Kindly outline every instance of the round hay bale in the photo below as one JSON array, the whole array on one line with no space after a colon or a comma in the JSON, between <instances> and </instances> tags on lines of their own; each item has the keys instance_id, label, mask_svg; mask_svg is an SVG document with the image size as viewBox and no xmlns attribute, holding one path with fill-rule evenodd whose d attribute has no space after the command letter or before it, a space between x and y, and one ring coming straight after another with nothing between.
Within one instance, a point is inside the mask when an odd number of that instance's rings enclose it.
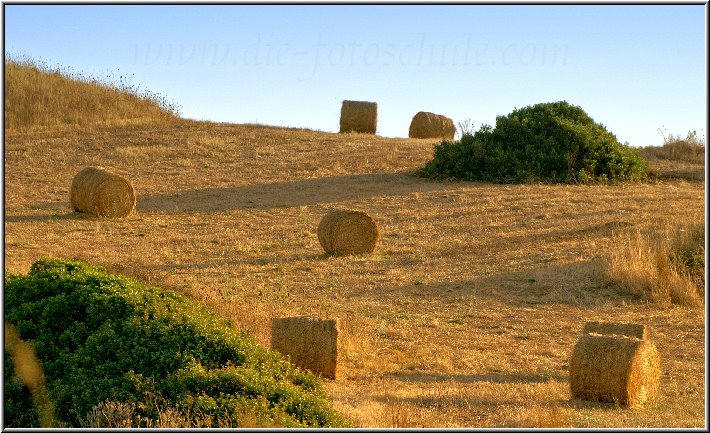
<instances>
[{"instance_id":1,"label":"round hay bale","mask_svg":"<svg viewBox=\"0 0 710 433\"><path fill-rule=\"evenodd\" d=\"M356 132L361 133L375 134L377 123L377 103L373 102L344 100L342 103L340 121L340 133Z\"/></svg>"},{"instance_id":2,"label":"round hay bale","mask_svg":"<svg viewBox=\"0 0 710 433\"><path fill-rule=\"evenodd\" d=\"M379 228L375 220L363 212L342 210L334 210L323 217L318 227L318 238L326 253L334 255L341 255L371 253L375 248L380 237Z\"/></svg>"},{"instance_id":3,"label":"round hay bale","mask_svg":"<svg viewBox=\"0 0 710 433\"><path fill-rule=\"evenodd\" d=\"M444 116L428 112L419 112L412 119L409 130L409 138L432 138L453 139L455 134L455 127L452 120Z\"/></svg>"},{"instance_id":4,"label":"round hay bale","mask_svg":"<svg viewBox=\"0 0 710 433\"><path fill-rule=\"evenodd\" d=\"M658 395L660 382L660 359L658 350L652 342L635 338L619 336L605 336L585 335L580 338L573 351L570 366L570 384L572 397L585 400L614 403L636 409L655 399Z\"/></svg>"},{"instance_id":5,"label":"round hay bale","mask_svg":"<svg viewBox=\"0 0 710 433\"><path fill-rule=\"evenodd\" d=\"M123 177L112 173L101 167L95 166L87 166L74 176L70 192L71 204L76 211L83 212L102 217L126 217L134 211L136 203L135 191L130 181Z\"/></svg>"}]
</instances>

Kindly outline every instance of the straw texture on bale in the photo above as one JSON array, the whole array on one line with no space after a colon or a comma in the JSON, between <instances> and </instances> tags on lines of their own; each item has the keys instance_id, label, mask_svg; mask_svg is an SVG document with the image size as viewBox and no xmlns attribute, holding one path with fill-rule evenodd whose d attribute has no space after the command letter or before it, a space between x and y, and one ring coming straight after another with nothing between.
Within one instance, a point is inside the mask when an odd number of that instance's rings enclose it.
<instances>
[{"instance_id":1,"label":"straw texture on bale","mask_svg":"<svg viewBox=\"0 0 710 433\"><path fill-rule=\"evenodd\" d=\"M601 402L614 403L632 408L638 408L655 399L658 395L660 383L660 357L656 347L651 341L628 337L583 335L577 343L573 351L570 364L570 385L573 398Z\"/></svg>"},{"instance_id":2,"label":"straw texture on bale","mask_svg":"<svg viewBox=\"0 0 710 433\"><path fill-rule=\"evenodd\" d=\"M360 254L371 253L376 247L380 237L379 227L373 218L363 212L343 210L334 210L324 216L317 229L319 241L326 253L334 255Z\"/></svg>"},{"instance_id":3,"label":"straw texture on bale","mask_svg":"<svg viewBox=\"0 0 710 433\"><path fill-rule=\"evenodd\" d=\"M290 357L291 362L300 367L310 370L327 378L336 379L338 374L339 319L319 319L300 316L296 317L276 318L272 319L272 332L271 345L272 349Z\"/></svg>"},{"instance_id":4,"label":"straw texture on bale","mask_svg":"<svg viewBox=\"0 0 710 433\"><path fill-rule=\"evenodd\" d=\"M135 191L130 181L122 176L112 173L102 167L88 166L76 174L72 182L70 196L72 206L77 211L83 212L102 217L124 217L133 213L136 203Z\"/></svg>"},{"instance_id":5,"label":"straw texture on bale","mask_svg":"<svg viewBox=\"0 0 710 433\"><path fill-rule=\"evenodd\" d=\"M603 322L587 322L584 327L583 333L588 334L613 335L631 337L637 338L643 340L649 340L650 338L649 330L647 326L642 324L621 323Z\"/></svg>"},{"instance_id":6,"label":"straw texture on bale","mask_svg":"<svg viewBox=\"0 0 710 433\"><path fill-rule=\"evenodd\" d=\"M344 100L342 103L340 121L340 133L356 132L361 133L375 134L377 125L377 103L373 102L359 101L352 101Z\"/></svg>"},{"instance_id":7,"label":"straw texture on bale","mask_svg":"<svg viewBox=\"0 0 710 433\"><path fill-rule=\"evenodd\" d=\"M413 118L410 124L409 133L409 138L432 138L453 139L455 134L455 127L452 120L444 116L428 112L418 112Z\"/></svg>"}]
</instances>

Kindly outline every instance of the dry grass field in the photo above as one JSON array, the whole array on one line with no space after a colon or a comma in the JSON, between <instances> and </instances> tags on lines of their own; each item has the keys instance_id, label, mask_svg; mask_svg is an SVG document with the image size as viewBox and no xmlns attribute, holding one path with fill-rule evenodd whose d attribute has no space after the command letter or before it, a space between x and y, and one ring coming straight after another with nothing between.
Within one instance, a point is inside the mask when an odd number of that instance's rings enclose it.
<instances>
[{"instance_id":1,"label":"dry grass field","mask_svg":"<svg viewBox=\"0 0 710 433\"><path fill-rule=\"evenodd\" d=\"M701 427L705 425L705 308L651 303L620 292L604 278L602 263L615 246L614 234L686 220L704 221L704 182L671 178L646 183L615 185L501 185L458 182L430 182L411 173L431 157L434 140L391 139L359 134L333 134L302 130L177 120L139 125L8 133L5 138L5 271L26 273L33 261L41 257L77 258L104 265L156 286L179 290L213 307L268 345L271 317L302 314L341 319L346 337L343 379L327 384L334 405L361 427ZM569 356L586 320L612 320L647 323L662 356L661 399L641 411L571 400L568 381ZM72 211L68 194L73 176L86 165L103 165L132 180L137 194L137 213L126 219L100 219ZM331 208L358 209L376 218L383 232L379 247L371 256L329 257L324 254L315 233L320 219Z\"/></svg>"},{"instance_id":2,"label":"dry grass field","mask_svg":"<svg viewBox=\"0 0 710 433\"><path fill-rule=\"evenodd\" d=\"M705 311L703 301L683 305L650 301L625 292L610 282L605 265L623 240L633 234L705 221L703 163L681 168L658 161L656 179L645 183L610 185L504 185L464 182L432 182L412 174L432 156L435 140L386 138L362 134L338 134L254 125L215 124L167 117L161 120L124 122L83 127L59 126L4 131L4 183L5 272L27 273L32 262L43 257L81 259L136 278L149 285L177 290L207 304L269 347L272 317L303 315L339 319L345 340L338 381L325 381L333 405L360 427L705 427ZM646 408L634 410L570 399L569 358L586 321L612 321L646 323L662 356L660 399ZM86 165L102 165L132 181L137 195L136 213L125 219L103 219L72 211L68 196L73 176ZM324 254L315 232L322 217L331 209L358 209L377 219L382 235L378 248L371 255L331 257Z\"/></svg>"}]
</instances>

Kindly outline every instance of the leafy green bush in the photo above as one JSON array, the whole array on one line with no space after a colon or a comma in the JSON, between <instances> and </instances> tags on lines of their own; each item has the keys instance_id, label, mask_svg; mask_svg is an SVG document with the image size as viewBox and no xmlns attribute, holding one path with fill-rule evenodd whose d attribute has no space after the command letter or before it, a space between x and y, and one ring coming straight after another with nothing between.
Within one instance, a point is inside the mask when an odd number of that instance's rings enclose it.
<instances>
[{"instance_id":1,"label":"leafy green bush","mask_svg":"<svg viewBox=\"0 0 710 433\"><path fill-rule=\"evenodd\" d=\"M464 134L458 142L445 141L435 146L433 159L427 162L420 172L424 176L432 178L450 178L479 181L512 183L537 181L570 183L643 179L646 175L645 163L636 151L621 143L602 125L594 122L581 108L563 101L552 103L543 103L518 109L506 116L497 116L495 129L485 124L473 134Z\"/></svg>"},{"instance_id":2,"label":"leafy green bush","mask_svg":"<svg viewBox=\"0 0 710 433\"><path fill-rule=\"evenodd\" d=\"M15 326L23 340L34 342L60 422L77 427L95 405L105 401L125 402L135 408L140 419L158 419L160 408L145 401L165 402L182 414L208 416L215 421L227 418L238 427L240 413L252 413L265 424L289 427L318 427L347 425L347 421L329 406L319 378L292 365L278 354L267 350L246 334L235 331L228 322L195 303L174 292L145 287L127 277L110 275L102 268L78 262L45 259L35 262L27 276L8 274L5 279L5 320ZM5 426L23 427L36 426L36 414L33 420L27 391L13 379L13 368L5 359Z\"/></svg>"},{"instance_id":3,"label":"leafy green bush","mask_svg":"<svg viewBox=\"0 0 710 433\"><path fill-rule=\"evenodd\" d=\"M24 386L21 380L16 376L14 367L12 357L5 353L4 360L4 403L5 427L30 426L35 427L39 427L39 416L37 410L34 406L30 390L27 386Z\"/></svg>"}]
</instances>

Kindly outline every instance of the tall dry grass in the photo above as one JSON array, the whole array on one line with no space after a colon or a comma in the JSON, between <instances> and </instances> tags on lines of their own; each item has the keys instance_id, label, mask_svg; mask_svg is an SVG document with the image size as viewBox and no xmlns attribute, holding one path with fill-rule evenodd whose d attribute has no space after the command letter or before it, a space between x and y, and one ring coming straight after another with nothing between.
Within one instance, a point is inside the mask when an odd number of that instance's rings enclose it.
<instances>
[{"instance_id":1,"label":"tall dry grass","mask_svg":"<svg viewBox=\"0 0 710 433\"><path fill-rule=\"evenodd\" d=\"M676 161L700 164L704 164L705 160L705 141L698 137L696 131L689 131L684 139L679 135L662 133L665 143L661 146L647 146L639 149L642 156L648 160L665 160Z\"/></svg>"},{"instance_id":2,"label":"tall dry grass","mask_svg":"<svg viewBox=\"0 0 710 433\"><path fill-rule=\"evenodd\" d=\"M5 60L5 132L24 132L43 128L66 127L77 127L84 128L105 125L119 125L137 123L148 121L164 121L177 118L178 107L159 94L141 90L124 82L122 77L118 83L104 82L96 78L91 78L67 69L55 68L28 58L11 57Z\"/></svg>"},{"instance_id":3,"label":"tall dry grass","mask_svg":"<svg viewBox=\"0 0 710 433\"><path fill-rule=\"evenodd\" d=\"M615 245L606 261L605 271L608 279L625 292L659 304L674 304L698 306L703 304L705 293L705 229L703 220L689 217L684 219L664 222L657 226L617 235Z\"/></svg>"}]
</instances>

